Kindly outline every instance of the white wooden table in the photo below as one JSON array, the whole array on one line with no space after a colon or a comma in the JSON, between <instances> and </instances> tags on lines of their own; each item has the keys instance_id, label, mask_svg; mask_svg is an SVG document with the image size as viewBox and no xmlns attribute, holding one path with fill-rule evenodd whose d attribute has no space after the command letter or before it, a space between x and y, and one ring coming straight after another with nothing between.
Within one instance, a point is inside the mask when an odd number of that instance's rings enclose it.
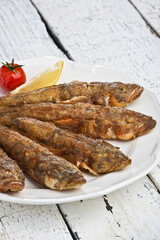
<instances>
[{"instance_id":1,"label":"white wooden table","mask_svg":"<svg viewBox=\"0 0 160 240\"><path fill-rule=\"evenodd\" d=\"M160 100L160 0L108 0L41 0L0 0L0 60L9 60L13 57L17 60L38 57L48 55L62 56L79 62L88 64L92 63L108 65L130 76L140 84L155 91ZM110 240L114 239L137 240L160 240L160 166L157 166L149 175L129 186L100 198L72 203L56 205L36 206L13 204L0 201L0 240L21 240L25 239L44 240L52 239L59 240Z\"/></svg>"}]
</instances>

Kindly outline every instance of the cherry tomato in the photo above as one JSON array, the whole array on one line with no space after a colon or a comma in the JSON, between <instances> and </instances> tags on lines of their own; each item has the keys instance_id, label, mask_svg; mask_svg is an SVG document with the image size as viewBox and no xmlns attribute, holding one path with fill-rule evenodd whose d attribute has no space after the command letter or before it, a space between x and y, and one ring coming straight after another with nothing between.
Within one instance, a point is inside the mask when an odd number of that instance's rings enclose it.
<instances>
[{"instance_id":1,"label":"cherry tomato","mask_svg":"<svg viewBox=\"0 0 160 240\"><path fill-rule=\"evenodd\" d=\"M26 82L26 77L25 73L22 68L23 65L14 64L14 59L12 59L12 63L7 63L9 62L3 63L2 63L3 65L0 69L0 87L6 90L11 91L18 87L19 86Z\"/></svg>"}]
</instances>

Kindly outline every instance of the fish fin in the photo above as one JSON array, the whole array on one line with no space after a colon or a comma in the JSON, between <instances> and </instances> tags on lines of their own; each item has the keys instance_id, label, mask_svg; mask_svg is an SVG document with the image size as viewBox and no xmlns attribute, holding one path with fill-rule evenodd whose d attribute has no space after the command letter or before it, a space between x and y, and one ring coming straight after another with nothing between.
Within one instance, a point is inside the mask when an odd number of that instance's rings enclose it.
<instances>
[{"instance_id":1,"label":"fish fin","mask_svg":"<svg viewBox=\"0 0 160 240\"><path fill-rule=\"evenodd\" d=\"M91 173L96 176L99 176L99 174L92 169L84 162L83 161L80 165L81 168L82 166L82 168L87 170Z\"/></svg>"}]
</instances>

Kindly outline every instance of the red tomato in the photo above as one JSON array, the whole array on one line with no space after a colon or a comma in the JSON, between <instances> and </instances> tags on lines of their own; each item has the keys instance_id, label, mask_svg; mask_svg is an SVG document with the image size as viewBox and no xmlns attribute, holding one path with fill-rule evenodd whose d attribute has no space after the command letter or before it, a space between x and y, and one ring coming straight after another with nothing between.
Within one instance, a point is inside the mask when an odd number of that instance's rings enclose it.
<instances>
[{"instance_id":1,"label":"red tomato","mask_svg":"<svg viewBox=\"0 0 160 240\"><path fill-rule=\"evenodd\" d=\"M26 82L26 77L25 73L22 68L23 65L14 64L14 59L12 59L12 63L2 63L3 65L0 69L0 87L1 87L6 90L12 91L13 90L19 86Z\"/></svg>"}]
</instances>

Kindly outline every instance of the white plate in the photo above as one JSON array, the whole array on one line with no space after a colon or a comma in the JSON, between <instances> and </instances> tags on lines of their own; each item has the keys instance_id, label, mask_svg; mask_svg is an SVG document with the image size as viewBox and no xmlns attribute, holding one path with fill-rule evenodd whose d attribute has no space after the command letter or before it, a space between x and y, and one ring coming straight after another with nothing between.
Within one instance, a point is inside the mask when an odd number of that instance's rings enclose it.
<instances>
[{"instance_id":1,"label":"white plate","mask_svg":"<svg viewBox=\"0 0 160 240\"><path fill-rule=\"evenodd\" d=\"M59 192L45 188L34 182L28 177L26 177L26 185L23 191L18 193L0 193L0 199L6 201L25 204L53 204L71 202L79 200L95 198L119 189L138 180L150 172L157 164L160 157L160 136L159 132L160 122L160 107L156 98L153 93L145 89L142 96L136 101L127 108L129 108L152 116L157 121L157 125L151 132L132 141L125 142L119 141L109 141L114 145L119 146L124 153L132 159L132 164L123 170L96 177L85 174L87 181L88 182L79 189ZM64 61L64 68L58 83L69 82L73 80L88 81L110 81L108 82L119 81L128 83L134 81L114 70L100 66L88 66L65 60ZM60 59L53 57L45 57L41 58L21 61L17 63L25 65L24 69L28 79L41 72L55 63ZM6 94L6 92L0 91L1 96Z\"/></svg>"}]
</instances>

